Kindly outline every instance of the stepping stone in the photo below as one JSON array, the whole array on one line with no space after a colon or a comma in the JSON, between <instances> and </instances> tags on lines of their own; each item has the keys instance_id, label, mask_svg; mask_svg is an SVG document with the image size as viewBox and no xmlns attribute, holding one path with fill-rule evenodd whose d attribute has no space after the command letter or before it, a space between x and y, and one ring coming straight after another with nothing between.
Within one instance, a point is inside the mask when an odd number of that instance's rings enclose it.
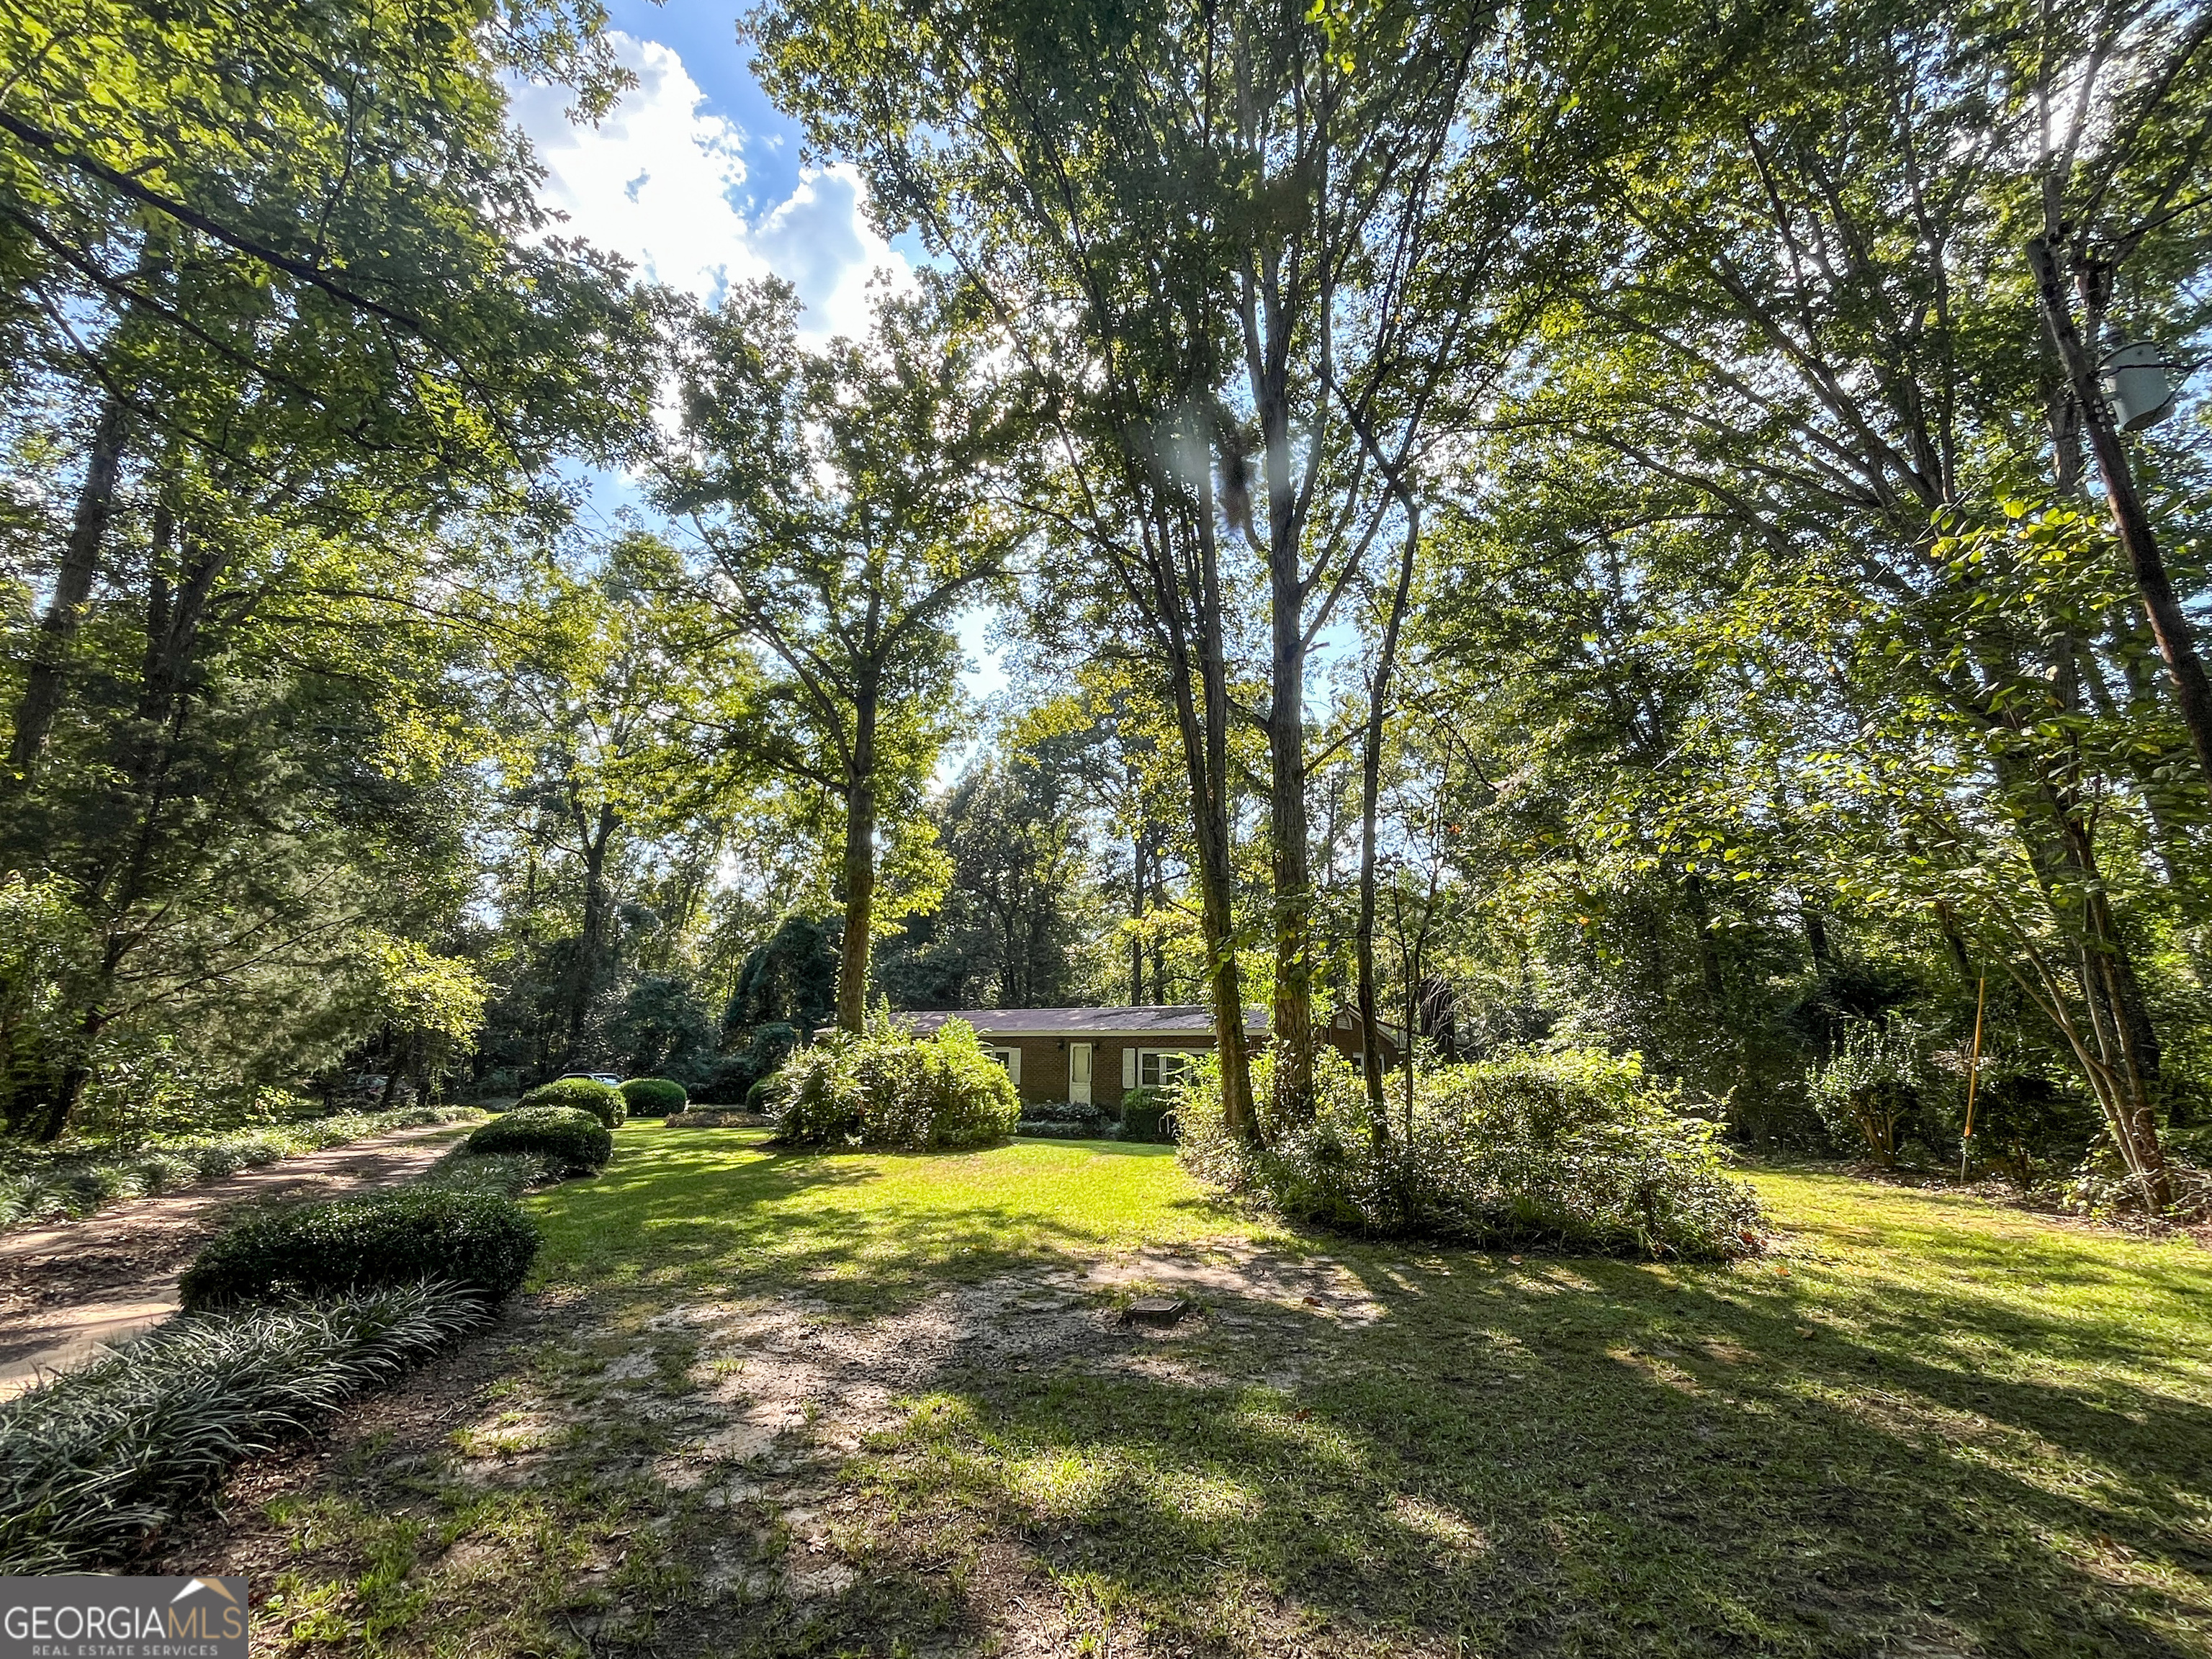
<instances>
[{"instance_id":1,"label":"stepping stone","mask_svg":"<svg viewBox=\"0 0 2212 1659\"><path fill-rule=\"evenodd\" d=\"M1180 1298L1155 1297L1140 1298L1132 1303L1122 1313L1123 1322L1161 1328L1173 1326L1183 1317L1188 1310L1188 1304Z\"/></svg>"}]
</instances>

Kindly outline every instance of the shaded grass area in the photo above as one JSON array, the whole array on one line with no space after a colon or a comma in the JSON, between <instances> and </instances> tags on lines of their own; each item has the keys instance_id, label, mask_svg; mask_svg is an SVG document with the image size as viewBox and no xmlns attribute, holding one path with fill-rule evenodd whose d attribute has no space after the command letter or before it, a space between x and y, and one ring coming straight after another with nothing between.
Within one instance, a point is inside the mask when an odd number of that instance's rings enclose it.
<instances>
[{"instance_id":1,"label":"shaded grass area","mask_svg":"<svg viewBox=\"0 0 2212 1659\"><path fill-rule=\"evenodd\" d=\"M1326 1650L1522 1652L2179 1654L2212 1652L2212 1376L2203 1309L2212 1257L2188 1244L2148 1245L1832 1176L1769 1176L1759 1184L1792 1236L1784 1255L1732 1271L1348 1249L1340 1253L1387 1310L1370 1329L1320 1337L1295 1384L1188 1389L1143 1380L1017 1378L934 1397L863 1477L887 1518L969 1540L1012 1528L1109 1626L1130 1620L1203 1646L1266 1651L1324 1629Z\"/></svg>"},{"instance_id":2,"label":"shaded grass area","mask_svg":"<svg viewBox=\"0 0 2212 1659\"><path fill-rule=\"evenodd\" d=\"M695 1352L661 1315L702 1295L802 1289L854 1324L918 1305L933 1287L1176 1243L1194 1256L1254 1229L1206 1200L1160 1148L1037 1141L957 1158L781 1155L737 1133L702 1138L631 1124L608 1176L534 1200L549 1234L539 1279L568 1310L505 1383L515 1409L434 1455L404 1443L356 1448L346 1469L276 1501L297 1649L773 1654L1018 1651L1033 1633L1051 1650L1111 1654L2212 1654L2212 1254L1826 1173L1754 1176L1784 1233L1777 1253L1728 1268L1486 1255L1271 1235L1276 1254L1325 1253L1364 1290L1369 1313L1200 1293L1208 1315L1121 1364L951 1370L908 1397L890 1429L826 1457L807 1515L725 1486L663 1487L649 1459L675 1443ZM550 1400L574 1413L541 1474L489 1491L453 1462L507 1432L526 1449ZM854 1576L833 1594L794 1600L793 1564L836 1562Z\"/></svg>"}]
</instances>

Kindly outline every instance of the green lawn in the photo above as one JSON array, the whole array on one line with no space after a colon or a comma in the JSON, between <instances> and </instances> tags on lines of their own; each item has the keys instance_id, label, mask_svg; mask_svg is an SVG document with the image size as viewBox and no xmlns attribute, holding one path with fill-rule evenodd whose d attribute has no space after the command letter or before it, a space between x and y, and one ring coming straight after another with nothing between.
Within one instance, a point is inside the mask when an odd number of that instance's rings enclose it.
<instances>
[{"instance_id":1,"label":"green lawn","mask_svg":"<svg viewBox=\"0 0 2212 1659\"><path fill-rule=\"evenodd\" d=\"M1819 1171L1754 1176L1783 1231L1774 1255L1728 1267L1494 1255L1306 1237L1253 1225L1208 1202L1160 1150L1030 1142L966 1157L775 1154L750 1134L630 1125L608 1175L534 1200L548 1232L539 1287L562 1313L501 1384L517 1424L568 1413L542 1468L493 1492L462 1472L468 1432L441 1449L373 1440L271 1510L294 1552L292 1638L420 1650L888 1654L1045 1650L1123 1654L2212 1654L2212 1255L2185 1238L2152 1243ZM640 1459L682 1443L701 1372L699 1344L667 1310L803 1291L816 1318L857 1328L916 1308L939 1288L1111 1258L1132 1246L1258 1239L1275 1255L1334 1257L1380 1312L1364 1324L1316 1307L1210 1297L1209 1316L1125 1364L988 1367L939 1377L857 1446L820 1445L805 1468L731 1487L661 1486ZM796 1596L770 1575L733 1594L709 1570L734 1549L763 1569L840 1563L835 1593Z\"/></svg>"},{"instance_id":2,"label":"green lawn","mask_svg":"<svg viewBox=\"0 0 2212 1659\"><path fill-rule=\"evenodd\" d=\"M1024 1141L973 1154L776 1155L764 1148L765 1132L664 1128L640 1119L625 1127L617 1158L597 1181L563 1187L534 1203L548 1237L538 1278L544 1285L692 1291L771 1279L801 1280L856 1310L892 1306L942 1279L973 1279L1047 1258L1085 1256L1146 1243L1174 1243L1239 1230L1237 1218L1206 1200L1176 1164L1172 1146Z\"/></svg>"}]
</instances>

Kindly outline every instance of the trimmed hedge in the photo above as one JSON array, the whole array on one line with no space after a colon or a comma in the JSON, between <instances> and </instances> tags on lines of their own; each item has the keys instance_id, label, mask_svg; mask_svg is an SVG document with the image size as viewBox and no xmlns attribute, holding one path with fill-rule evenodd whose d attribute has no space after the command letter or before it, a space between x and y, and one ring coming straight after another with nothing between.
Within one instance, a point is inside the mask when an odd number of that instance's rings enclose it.
<instances>
[{"instance_id":1,"label":"trimmed hedge","mask_svg":"<svg viewBox=\"0 0 2212 1659\"><path fill-rule=\"evenodd\" d=\"M664 1077L631 1079L620 1085L619 1091L626 1103L629 1115L641 1117L662 1117L685 1109L689 1097L683 1085Z\"/></svg>"},{"instance_id":2,"label":"trimmed hedge","mask_svg":"<svg viewBox=\"0 0 2212 1659\"><path fill-rule=\"evenodd\" d=\"M180 1280L180 1300L187 1311L216 1310L433 1281L458 1286L493 1303L520 1287L540 1244L537 1225L512 1200L496 1194L428 1188L406 1188L388 1194L265 1210L234 1225L205 1246Z\"/></svg>"},{"instance_id":3,"label":"trimmed hedge","mask_svg":"<svg viewBox=\"0 0 2212 1659\"><path fill-rule=\"evenodd\" d=\"M421 1283L299 1309L262 1309L233 1317L183 1315L82 1369L65 1372L0 1407L0 1574L42 1576L126 1557L146 1536L216 1484L230 1466L309 1430L348 1397L380 1384L484 1323L489 1315L481 1297L453 1286Z\"/></svg>"},{"instance_id":4,"label":"trimmed hedge","mask_svg":"<svg viewBox=\"0 0 2212 1659\"><path fill-rule=\"evenodd\" d=\"M1138 1087L1127 1091L1122 1101L1122 1135L1125 1139L1150 1143L1172 1143L1176 1139L1176 1111L1180 1094L1172 1087Z\"/></svg>"},{"instance_id":5,"label":"trimmed hedge","mask_svg":"<svg viewBox=\"0 0 2212 1659\"><path fill-rule=\"evenodd\" d=\"M597 1173L611 1158L613 1145L609 1126L591 1113L564 1106L532 1106L516 1109L474 1130L464 1146L471 1155L531 1155L543 1159L566 1173Z\"/></svg>"},{"instance_id":6,"label":"trimmed hedge","mask_svg":"<svg viewBox=\"0 0 2212 1659\"><path fill-rule=\"evenodd\" d=\"M523 1096L517 1103L517 1109L556 1108L578 1109L596 1116L610 1131L617 1127L628 1115L628 1105L621 1088L586 1078L563 1078L541 1085Z\"/></svg>"}]
</instances>

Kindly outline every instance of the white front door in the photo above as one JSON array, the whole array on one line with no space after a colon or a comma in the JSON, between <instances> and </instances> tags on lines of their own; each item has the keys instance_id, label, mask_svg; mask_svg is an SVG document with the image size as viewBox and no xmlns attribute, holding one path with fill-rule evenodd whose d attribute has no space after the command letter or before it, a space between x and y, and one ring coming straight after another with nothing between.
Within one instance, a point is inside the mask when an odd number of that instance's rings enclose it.
<instances>
[{"instance_id":1,"label":"white front door","mask_svg":"<svg viewBox=\"0 0 2212 1659\"><path fill-rule=\"evenodd\" d=\"M1094 1047L1091 1043L1079 1042L1069 1045L1068 1097L1071 1103L1091 1104L1092 1098L1092 1077Z\"/></svg>"}]
</instances>

